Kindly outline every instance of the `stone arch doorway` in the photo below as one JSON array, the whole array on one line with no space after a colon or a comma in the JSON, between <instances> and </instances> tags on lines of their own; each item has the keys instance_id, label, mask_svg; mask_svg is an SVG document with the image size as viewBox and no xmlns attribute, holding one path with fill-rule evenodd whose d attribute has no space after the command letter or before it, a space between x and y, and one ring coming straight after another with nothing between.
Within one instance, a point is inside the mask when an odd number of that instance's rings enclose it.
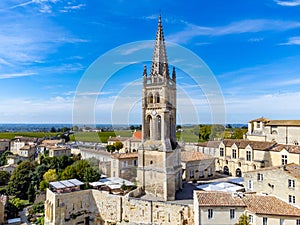
<instances>
[{"instance_id":1,"label":"stone arch doorway","mask_svg":"<svg viewBox=\"0 0 300 225\"><path fill-rule=\"evenodd\" d=\"M240 168L237 168L236 171L236 177L242 177L242 172Z\"/></svg>"},{"instance_id":2,"label":"stone arch doorway","mask_svg":"<svg viewBox=\"0 0 300 225\"><path fill-rule=\"evenodd\" d=\"M224 166L223 171L224 174L229 175L229 170L228 166Z\"/></svg>"}]
</instances>

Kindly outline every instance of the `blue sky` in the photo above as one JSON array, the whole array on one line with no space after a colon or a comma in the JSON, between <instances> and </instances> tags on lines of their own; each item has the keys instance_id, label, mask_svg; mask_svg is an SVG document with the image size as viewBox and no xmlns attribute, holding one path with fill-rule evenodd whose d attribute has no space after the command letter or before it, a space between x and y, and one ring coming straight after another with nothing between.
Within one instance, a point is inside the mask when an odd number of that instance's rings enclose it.
<instances>
[{"instance_id":1,"label":"blue sky","mask_svg":"<svg viewBox=\"0 0 300 225\"><path fill-rule=\"evenodd\" d=\"M299 119L300 103L300 0L251 0L171 1L135 0L131 1L59 0L2 0L0 6L0 123L72 123L74 99L78 86L86 71L98 57L119 46L128 43L146 40L154 40L157 27L157 17L161 13L166 41L175 43L188 49L200 57L212 71L221 89L226 111L225 123L244 123L254 118L263 116L273 119ZM98 95L93 112L96 123L111 123L112 117L120 119L113 119L121 123L125 108L127 118L124 123L140 123L141 119L140 101L141 93L140 79L142 75L144 63L149 67L152 56L150 53L148 62L135 62L112 75L105 83L103 89L89 92L85 96ZM178 123L209 123L214 122L211 115L211 106L208 101L209 95L190 79L189 75L178 69ZM121 95L123 98L124 110L118 100ZM129 92L134 95L134 100L127 96ZM170 64L178 67L174 59ZM98 76L102 76L100 67Z\"/></svg>"}]
</instances>

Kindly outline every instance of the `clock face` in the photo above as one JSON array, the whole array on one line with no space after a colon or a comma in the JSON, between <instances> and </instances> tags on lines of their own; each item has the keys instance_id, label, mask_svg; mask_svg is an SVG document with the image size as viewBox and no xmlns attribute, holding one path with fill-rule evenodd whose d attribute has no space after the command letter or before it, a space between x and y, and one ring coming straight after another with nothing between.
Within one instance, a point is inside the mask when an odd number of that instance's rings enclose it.
<instances>
[{"instance_id":1,"label":"clock face","mask_svg":"<svg viewBox=\"0 0 300 225\"><path fill-rule=\"evenodd\" d=\"M151 110L153 111L151 112L154 117L156 115L156 111L155 110Z\"/></svg>"}]
</instances>

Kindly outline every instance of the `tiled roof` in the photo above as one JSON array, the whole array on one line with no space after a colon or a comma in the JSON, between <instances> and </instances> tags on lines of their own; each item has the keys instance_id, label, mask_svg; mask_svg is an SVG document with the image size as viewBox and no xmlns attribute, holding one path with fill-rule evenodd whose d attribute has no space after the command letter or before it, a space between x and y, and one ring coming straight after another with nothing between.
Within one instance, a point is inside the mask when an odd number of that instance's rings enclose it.
<instances>
[{"instance_id":1,"label":"tiled roof","mask_svg":"<svg viewBox=\"0 0 300 225\"><path fill-rule=\"evenodd\" d=\"M238 148L242 148L243 149L247 147L249 145L252 149L257 150L268 150L277 143L275 142L270 142L256 141L252 141L240 139L227 139L223 140L223 142L226 147L230 147L234 144L236 144Z\"/></svg>"},{"instance_id":2,"label":"tiled roof","mask_svg":"<svg viewBox=\"0 0 300 225\"><path fill-rule=\"evenodd\" d=\"M141 141L142 137L142 132L140 131L136 131L134 132L132 137L138 139L140 139Z\"/></svg>"},{"instance_id":3,"label":"tiled roof","mask_svg":"<svg viewBox=\"0 0 300 225\"><path fill-rule=\"evenodd\" d=\"M300 209L297 208L279 199L274 196L256 195L252 194L248 194L243 197L242 198L244 202L247 206L247 210L248 210L253 213L265 215L275 215L282 216L280 215L291 216L295 216L299 217L300 215Z\"/></svg>"},{"instance_id":4,"label":"tiled roof","mask_svg":"<svg viewBox=\"0 0 300 225\"><path fill-rule=\"evenodd\" d=\"M300 165L293 163L291 163L284 166L278 166L262 168L257 169L249 172L249 173L263 171L278 170L283 170L287 173L296 178L300 179ZM248 173L248 172L244 172L247 173Z\"/></svg>"},{"instance_id":5,"label":"tiled roof","mask_svg":"<svg viewBox=\"0 0 300 225\"><path fill-rule=\"evenodd\" d=\"M288 151L289 153L293 153L300 154L300 146L294 145L290 145L278 144L274 146L274 148L273 146L271 150L274 151L279 152L283 150L284 149Z\"/></svg>"},{"instance_id":6,"label":"tiled roof","mask_svg":"<svg viewBox=\"0 0 300 225\"><path fill-rule=\"evenodd\" d=\"M59 143L62 143L62 140L43 140L42 143L44 145L55 145Z\"/></svg>"},{"instance_id":7,"label":"tiled roof","mask_svg":"<svg viewBox=\"0 0 300 225\"><path fill-rule=\"evenodd\" d=\"M199 206L216 206L231 207L235 206L246 207L245 203L243 202L241 198L237 196L233 196L232 193L222 192L208 191L210 192L202 191L196 191L196 194Z\"/></svg>"},{"instance_id":8,"label":"tiled roof","mask_svg":"<svg viewBox=\"0 0 300 225\"><path fill-rule=\"evenodd\" d=\"M271 121L269 119L262 117L260 118L254 119L248 122L266 122Z\"/></svg>"},{"instance_id":9,"label":"tiled roof","mask_svg":"<svg viewBox=\"0 0 300 225\"><path fill-rule=\"evenodd\" d=\"M120 153L112 154L111 156L116 159L121 159L134 158L138 158L138 153L136 152L132 152L134 153Z\"/></svg>"},{"instance_id":10,"label":"tiled roof","mask_svg":"<svg viewBox=\"0 0 300 225\"><path fill-rule=\"evenodd\" d=\"M197 146L206 147L218 148L221 142L222 141L210 141L206 142L198 143Z\"/></svg>"},{"instance_id":11,"label":"tiled roof","mask_svg":"<svg viewBox=\"0 0 300 225\"><path fill-rule=\"evenodd\" d=\"M125 141L131 138L129 137L111 137L107 140L110 141L121 141L119 142Z\"/></svg>"},{"instance_id":12,"label":"tiled roof","mask_svg":"<svg viewBox=\"0 0 300 225\"><path fill-rule=\"evenodd\" d=\"M270 125L285 126L300 126L300 120L269 120L266 124L266 125Z\"/></svg>"},{"instance_id":13,"label":"tiled roof","mask_svg":"<svg viewBox=\"0 0 300 225\"><path fill-rule=\"evenodd\" d=\"M300 217L300 209L279 199L274 196L263 195L247 194L239 196L235 196L231 193L211 191L207 192L203 191L196 191L197 200L200 207L206 206L223 207L246 207L246 209L252 213L264 215L272 215L283 216L281 215L290 216L295 216Z\"/></svg>"},{"instance_id":14,"label":"tiled roof","mask_svg":"<svg viewBox=\"0 0 300 225\"><path fill-rule=\"evenodd\" d=\"M181 161L185 162L190 161L195 161L207 159L214 158L210 156L209 156L197 151L182 151L181 154Z\"/></svg>"}]
</instances>

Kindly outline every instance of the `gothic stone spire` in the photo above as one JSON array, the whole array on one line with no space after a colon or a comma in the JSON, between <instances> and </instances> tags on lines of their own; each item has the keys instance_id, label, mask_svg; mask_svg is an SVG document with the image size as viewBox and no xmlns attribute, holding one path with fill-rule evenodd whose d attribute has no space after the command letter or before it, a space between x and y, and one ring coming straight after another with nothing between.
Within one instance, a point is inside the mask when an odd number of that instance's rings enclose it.
<instances>
[{"instance_id":1,"label":"gothic stone spire","mask_svg":"<svg viewBox=\"0 0 300 225\"><path fill-rule=\"evenodd\" d=\"M156 40L155 44L153 57L152 62L151 72L150 76L156 76L161 75L159 76L169 77L169 73L167 57L165 46L163 29L161 20L161 16L159 16L157 33L156 34Z\"/></svg>"}]
</instances>

